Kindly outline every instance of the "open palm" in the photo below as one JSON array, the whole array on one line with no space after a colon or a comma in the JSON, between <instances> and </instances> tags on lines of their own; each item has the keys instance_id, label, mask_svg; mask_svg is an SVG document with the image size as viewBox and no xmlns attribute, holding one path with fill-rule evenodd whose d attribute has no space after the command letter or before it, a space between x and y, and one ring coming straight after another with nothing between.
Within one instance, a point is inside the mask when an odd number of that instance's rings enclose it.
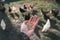
<instances>
[{"instance_id":1,"label":"open palm","mask_svg":"<svg viewBox=\"0 0 60 40\"><path fill-rule=\"evenodd\" d=\"M31 36L33 33L35 28L38 23L39 19L36 15L33 16L29 19L31 20L25 21L23 22L21 26L21 31L28 35L29 36ZM31 29L29 31L28 28L27 23L31 23Z\"/></svg>"}]
</instances>

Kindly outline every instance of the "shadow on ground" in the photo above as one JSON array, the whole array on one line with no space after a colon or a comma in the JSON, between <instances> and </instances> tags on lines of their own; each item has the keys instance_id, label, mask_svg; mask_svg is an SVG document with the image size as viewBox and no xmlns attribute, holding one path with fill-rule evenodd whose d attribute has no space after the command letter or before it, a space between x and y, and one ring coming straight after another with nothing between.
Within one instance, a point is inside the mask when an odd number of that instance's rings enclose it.
<instances>
[{"instance_id":1,"label":"shadow on ground","mask_svg":"<svg viewBox=\"0 0 60 40\"><path fill-rule=\"evenodd\" d=\"M36 36L40 39L41 38L39 33L39 29L40 28L36 27L34 33L35 31Z\"/></svg>"},{"instance_id":2,"label":"shadow on ground","mask_svg":"<svg viewBox=\"0 0 60 40\"><path fill-rule=\"evenodd\" d=\"M22 1L20 0L5 0L5 3L15 2L18 1Z\"/></svg>"},{"instance_id":3,"label":"shadow on ground","mask_svg":"<svg viewBox=\"0 0 60 40\"><path fill-rule=\"evenodd\" d=\"M2 19L5 21L6 25L6 30L2 30L1 25L0 28L0 40L22 40L23 38L22 37L24 36L20 35L23 33L20 32L15 28L14 27L5 13L1 12L0 13L0 24Z\"/></svg>"},{"instance_id":4,"label":"shadow on ground","mask_svg":"<svg viewBox=\"0 0 60 40\"><path fill-rule=\"evenodd\" d=\"M56 16L57 19L60 20L60 16Z\"/></svg>"},{"instance_id":5,"label":"shadow on ground","mask_svg":"<svg viewBox=\"0 0 60 40\"><path fill-rule=\"evenodd\" d=\"M60 37L55 34L56 33L49 32L46 34L44 35L46 36L52 40L60 40Z\"/></svg>"},{"instance_id":6,"label":"shadow on ground","mask_svg":"<svg viewBox=\"0 0 60 40\"><path fill-rule=\"evenodd\" d=\"M56 20L52 20L50 21L51 23L51 28L55 29L60 31L60 30L56 24L57 23Z\"/></svg>"}]
</instances>

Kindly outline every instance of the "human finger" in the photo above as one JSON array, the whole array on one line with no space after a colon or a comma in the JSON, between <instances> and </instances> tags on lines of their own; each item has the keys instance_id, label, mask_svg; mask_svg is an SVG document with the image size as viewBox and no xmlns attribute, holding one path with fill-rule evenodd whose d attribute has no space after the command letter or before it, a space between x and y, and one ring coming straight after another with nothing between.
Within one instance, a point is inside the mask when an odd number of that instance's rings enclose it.
<instances>
[{"instance_id":1,"label":"human finger","mask_svg":"<svg viewBox=\"0 0 60 40\"><path fill-rule=\"evenodd\" d=\"M39 21L39 18L38 18L32 27L33 28L35 28Z\"/></svg>"}]
</instances>

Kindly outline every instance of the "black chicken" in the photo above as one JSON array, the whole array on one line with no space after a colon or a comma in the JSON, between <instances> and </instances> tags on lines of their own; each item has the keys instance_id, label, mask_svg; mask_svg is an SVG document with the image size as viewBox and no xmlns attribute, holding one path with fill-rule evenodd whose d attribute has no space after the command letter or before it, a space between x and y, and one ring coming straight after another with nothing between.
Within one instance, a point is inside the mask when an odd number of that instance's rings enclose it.
<instances>
[{"instance_id":1,"label":"black chicken","mask_svg":"<svg viewBox=\"0 0 60 40\"><path fill-rule=\"evenodd\" d=\"M27 7L26 6L26 5L23 6L19 8L19 9L21 13L26 12ZM23 8L22 9L22 7L23 7Z\"/></svg>"},{"instance_id":2,"label":"black chicken","mask_svg":"<svg viewBox=\"0 0 60 40\"><path fill-rule=\"evenodd\" d=\"M43 15L45 20L50 19L49 16L45 15L50 12L48 11L44 11L46 10L41 9L41 11Z\"/></svg>"},{"instance_id":3,"label":"black chicken","mask_svg":"<svg viewBox=\"0 0 60 40\"><path fill-rule=\"evenodd\" d=\"M5 12L5 11L6 7L5 9L4 4L1 4L0 7L0 12Z\"/></svg>"},{"instance_id":4,"label":"black chicken","mask_svg":"<svg viewBox=\"0 0 60 40\"><path fill-rule=\"evenodd\" d=\"M52 13L55 17L58 15L59 11L58 9L54 9L53 8Z\"/></svg>"},{"instance_id":5,"label":"black chicken","mask_svg":"<svg viewBox=\"0 0 60 40\"><path fill-rule=\"evenodd\" d=\"M46 10L43 10L41 7L41 10L42 14L46 14L50 12Z\"/></svg>"},{"instance_id":6,"label":"black chicken","mask_svg":"<svg viewBox=\"0 0 60 40\"><path fill-rule=\"evenodd\" d=\"M30 18L30 13L26 14L23 14L23 16L25 20L29 20Z\"/></svg>"}]
</instances>

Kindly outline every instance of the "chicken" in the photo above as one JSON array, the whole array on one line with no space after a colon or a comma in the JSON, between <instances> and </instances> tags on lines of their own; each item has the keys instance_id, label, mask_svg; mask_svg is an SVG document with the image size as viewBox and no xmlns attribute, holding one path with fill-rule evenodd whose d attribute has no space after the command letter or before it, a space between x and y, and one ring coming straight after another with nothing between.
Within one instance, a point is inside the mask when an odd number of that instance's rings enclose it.
<instances>
[{"instance_id":1,"label":"chicken","mask_svg":"<svg viewBox=\"0 0 60 40\"><path fill-rule=\"evenodd\" d=\"M1 3L0 6L0 12L5 12L5 9L7 8L5 8L3 3Z\"/></svg>"},{"instance_id":2,"label":"chicken","mask_svg":"<svg viewBox=\"0 0 60 40\"><path fill-rule=\"evenodd\" d=\"M18 15L19 9L14 6L11 7L10 6L8 11L10 12L11 18L12 16L15 20L15 17L18 17L19 19L19 13Z\"/></svg>"},{"instance_id":3,"label":"chicken","mask_svg":"<svg viewBox=\"0 0 60 40\"><path fill-rule=\"evenodd\" d=\"M6 29L6 25L3 19L1 21L1 26L4 31Z\"/></svg>"},{"instance_id":4,"label":"chicken","mask_svg":"<svg viewBox=\"0 0 60 40\"><path fill-rule=\"evenodd\" d=\"M29 5L24 5L19 8L20 12L22 12L22 13L27 11L31 11L33 7L32 6L28 4Z\"/></svg>"},{"instance_id":5,"label":"chicken","mask_svg":"<svg viewBox=\"0 0 60 40\"><path fill-rule=\"evenodd\" d=\"M58 15L59 11L58 9L54 9L53 8L52 13L55 17Z\"/></svg>"},{"instance_id":6,"label":"chicken","mask_svg":"<svg viewBox=\"0 0 60 40\"><path fill-rule=\"evenodd\" d=\"M43 15L44 15L50 12L50 11L43 10L41 7L41 11Z\"/></svg>"},{"instance_id":7,"label":"chicken","mask_svg":"<svg viewBox=\"0 0 60 40\"><path fill-rule=\"evenodd\" d=\"M47 21L42 30L42 32L47 32L51 26L50 24L50 20L48 18Z\"/></svg>"},{"instance_id":8,"label":"chicken","mask_svg":"<svg viewBox=\"0 0 60 40\"><path fill-rule=\"evenodd\" d=\"M49 16L45 15L51 11L44 11L42 8L41 10L42 14L45 20L50 19Z\"/></svg>"}]
</instances>

